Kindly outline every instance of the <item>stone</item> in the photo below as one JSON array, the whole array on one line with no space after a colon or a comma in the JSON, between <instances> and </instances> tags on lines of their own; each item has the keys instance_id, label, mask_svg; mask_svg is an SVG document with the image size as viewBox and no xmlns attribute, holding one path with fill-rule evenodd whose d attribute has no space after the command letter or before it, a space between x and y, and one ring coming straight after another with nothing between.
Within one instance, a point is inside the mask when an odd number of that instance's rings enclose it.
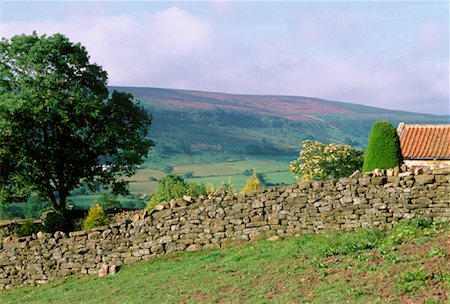
<instances>
[{"instance_id":1,"label":"stone","mask_svg":"<svg viewBox=\"0 0 450 304\"><path fill-rule=\"evenodd\" d=\"M422 174L423 175L419 175L415 176L415 178L416 184L420 185L424 185L433 183L435 180L434 175Z\"/></svg>"},{"instance_id":2,"label":"stone","mask_svg":"<svg viewBox=\"0 0 450 304\"><path fill-rule=\"evenodd\" d=\"M108 274L111 275L115 275L117 273L118 267L115 265L111 265L108 270Z\"/></svg>"},{"instance_id":3,"label":"stone","mask_svg":"<svg viewBox=\"0 0 450 304\"><path fill-rule=\"evenodd\" d=\"M358 170L355 171L355 172L351 174L349 178L352 179L358 179L363 177L360 171Z\"/></svg>"},{"instance_id":4,"label":"stone","mask_svg":"<svg viewBox=\"0 0 450 304\"><path fill-rule=\"evenodd\" d=\"M438 175L450 175L450 167L445 167L447 168L441 168L435 169L433 170L433 174Z\"/></svg>"},{"instance_id":5,"label":"stone","mask_svg":"<svg viewBox=\"0 0 450 304\"><path fill-rule=\"evenodd\" d=\"M411 172L407 171L408 172L402 172L397 175L401 178L412 175Z\"/></svg>"},{"instance_id":6,"label":"stone","mask_svg":"<svg viewBox=\"0 0 450 304\"><path fill-rule=\"evenodd\" d=\"M311 183L307 182L304 182L299 184L299 189L302 190L306 190L310 188L311 187Z\"/></svg>"},{"instance_id":7,"label":"stone","mask_svg":"<svg viewBox=\"0 0 450 304\"><path fill-rule=\"evenodd\" d=\"M132 216L131 220L134 222L136 222L140 220L140 215L138 214L136 214Z\"/></svg>"},{"instance_id":8,"label":"stone","mask_svg":"<svg viewBox=\"0 0 450 304\"><path fill-rule=\"evenodd\" d=\"M275 241L279 240L279 237L277 236L272 236L268 238L267 237L267 241Z\"/></svg>"},{"instance_id":9,"label":"stone","mask_svg":"<svg viewBox=\"0 0 450 304\"><path fill-rule=\"evenodd\" d=\"M164 209L165 209L165 205L163 204L159 204L155 206L155 210L160 211Z\"/></svg>"},{"instance_id":10,"label":"stone","mask_svg":"<svg viewBox=\"0 0 450 304\"><path fill-rule=\"evenodd\" d=\"M197 244L193 244L189 245L186 249L186 251L197 251L201 249L201 247Z\"/></svg>"},{"instance_id":11,"label":"stone","mask_svg":"<svg viewBox=\"0 0 450 304\"><path fill-rule=\"evenodd\" d=\"M379 168L373 170L373 172L374 176L379 177L384 176L385 174L385 170L383 169L377 169Z\"/></svg>"},{"instance_id":12,"label":"stone","mask_svg":"<svg viewBox=\"0 0 450 304\"><path fill-rule=\"evenodd\" d=\"M37 232L36 237L39 239L43 239L45 236L43 232L42 231L38 231L40 232Z\"/></svg>"},{"instance_id":13,"label":"stone","mask_svg":"<svg viewBox=\"0 0 450 304\"><path fill-rule=\"evenodd\" d=\"M414 175L419 175L424 173L424 171L422 167L418 167L414 169Z\"/></svg>"},{"instance_id":14,"label":"stone","mask_svg":"<svg viewBox=\"0 0 450 304\"><path fill-rule=\"evenodd\" d=\"M391 169L387 169L386 172L386 176L389 177L395 176L394 175L394 169L393 168Z\"/></svg>"},{"instance_id":15,"label":"stone","mask_svg":"<svg viewBox=\"0 0 450 304\"><path fill-rule=\"evenodd\" d=\"M107 275L108 275L108 271L109 269L108 265L104 264L103 263L98 271L98 277L103 277Z\"/></svg>"},{"instance_id":16,"label":"stone","mask_svg":"<svg viewBox=\"0 0 450 304\"><path fill-rule=\"evenodd\" d=\"M192 201L192 197L187 195L184 195L183 198L183 200L189 203L193 202Z\"/></svg>"}]
</instances>

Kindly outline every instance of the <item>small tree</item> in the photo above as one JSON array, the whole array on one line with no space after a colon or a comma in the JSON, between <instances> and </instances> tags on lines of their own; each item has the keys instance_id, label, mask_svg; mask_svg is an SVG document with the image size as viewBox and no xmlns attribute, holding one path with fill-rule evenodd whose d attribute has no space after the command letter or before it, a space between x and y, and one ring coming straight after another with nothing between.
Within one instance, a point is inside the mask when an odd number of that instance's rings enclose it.
<instances>
[{"instance_id":1,"label":"small tree","mask_svg":"<svg viewBox=\"0 0 450 304\"><path fill-rule=\"evenodd\" d=\"M151 210L158 204L164 201L168 202L172 199L177 199L181 198L185 195L194 196L205 195L207 192L206 187L202 184L198 185L194 182L186 182L182 177L175 175L167 175L159 181L158 187L152 196L149 202L146 207L147 210Z\"/></svg>"},{"instance_id":2,"label":"small tree","mask_svg":"<svg viewBox=\"0 0 450 304\"><path fill-rule=\"evenodd\" d=\"M300 151L298 159L291 162L288 169L294 174L296 179L300 181L305 181L317 179L322 180L330 178L338 178L350 176L355 170L361 169L363 162L363 152L356 150L350 146L346 145L341 145L333 143L328 145L323 144L319 142L315 142L308 140L303 140L302 145L303 149Z\"/></svg>"},{"instance_id":3,"label":"small tree","mask_svg":"<svg viewBox=\"0 0 450 304\"><path fill-rule=\"evenodd\" d=\"M246 183L241 192L244 194L253 191L257 190L261 188L261 182L256 173L256 172L253 171L253 173L246 181Z\"/></svg>"},{"instance_id":4,"label":"small tree","mask_svg":"<svg viewBox=\"0 0 450 304\"><path fill-rule=\"evenodd\" d=\"M393 168L402 164L403 160L401 151L399 138L395 128L387 121L379 121L374 124L371 133L370 133L364 161L363 172L369 172L375 169L384 169Z\"/></svg>"},{"instance_id":5,"label":"small tree","mask_svg":"<svg viewBox=\"0 0 450 304\"><path fill-rule=\"evenodd\" d=\"M83 229L89 229L102 226L108 225L110 222L107 216L102 207L98 204L97 204L90 208L87 216L83 222Z\"/></svg>"}]
</instances>

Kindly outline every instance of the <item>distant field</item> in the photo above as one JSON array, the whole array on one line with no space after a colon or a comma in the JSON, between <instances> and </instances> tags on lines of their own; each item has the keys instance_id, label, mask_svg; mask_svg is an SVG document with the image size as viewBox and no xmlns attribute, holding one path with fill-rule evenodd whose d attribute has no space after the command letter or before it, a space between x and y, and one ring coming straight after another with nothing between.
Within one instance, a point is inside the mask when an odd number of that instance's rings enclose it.
<instances>
[{"instance_id":1,"label":"distant field","mask_svg":"<svg viewBox=\"0 0 450 304\"><path fill-rule=\"evenodd\" d=\"M189 181L195 181L207 185L211 184L219 188L222 183L227 183L230 181L235 191L240 191L244 186L248 176L242 174L246 170L254 170L258 173L264 174L266 181L272 184L292 184L296 182L292 175L288 170L288 161L284 159L269 160L269 159L250 159L245 160L225 162L206 163L176 164L172 165L173 170L172 174L183 176L188 173L192 173L194 178L185 178ZM153 177L158 180L167 175L163 170L151 169L139 169L136 174L130 178L130 193L149 194L155 191L158 182L154 180L150 181L149 178ZM186 157L185 162L189 161Z\"/></svg>"}]
</instances>

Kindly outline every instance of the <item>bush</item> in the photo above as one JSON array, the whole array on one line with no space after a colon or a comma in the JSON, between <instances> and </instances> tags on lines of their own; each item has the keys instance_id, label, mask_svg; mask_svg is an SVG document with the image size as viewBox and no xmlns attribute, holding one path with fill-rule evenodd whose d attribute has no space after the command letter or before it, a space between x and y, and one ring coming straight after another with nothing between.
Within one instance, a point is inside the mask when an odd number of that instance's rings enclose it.
<instances>
[{"instance_id":1,"label":"bush","mask_svg":"<svg viewBox=\"0 0 450 304\"><path fill-rule=\"evenodd\" d=\"M1 202L0 205L0 220L9 220L14 218L14 217L13 213L9 204L5 202Z\"/></svg>"},{"instance_id":2,"label":"bush","mask_svg":"<svg viewBox=\"0 0 450 304\"><path fill-rule=\"evenodd\" d=\"M51 205L49 202L42 199L38 196L34 195L28 197L27 201L24 208L25 217L28 218L39 218L43 212L51 210Z\"/></svg>"},{"instance_id":3,"label":"bush","mask_svg":"<svg viewBox=\"0 0 450 304\"><path fill-rule=\"evenodd\" d=\"M196 197L207 194L207 188L202 184L199 185L194 182L186 183L184 179L178 176L174 175L168 175L159 181L159 185L146 207L147 210L152 210L156 205L161 203L164 201L168 202L172 199L177 199L181 198L185 195Z\"/></svg>"},{"instance_id":4,"label":"bush","mask_svg":"<svg viewBox=\"0 0 450 304\"><path fill-rule=\"evenodd\" d=\"M261 188L261 182L256 173L254 172L246 181L246 183L241 192L241 193L245 194L246 193L257 190Z\"/></svg>"},{"instance_id":5,"label":"bush","mask_svg":"<svg viewBox=\"0 0 450 304\"><path fill-rule=\"evenodd\" d=\"M403 163L402 152L401 154L400 143L396 129L387 121L380 121L375 123L369 136L367 148L365 155L363 168L363 172L369 172L375 169L387 169L399 166Z\"/></svg>"},{"instance_id":6,"label":"bush","mask_svg":"<svg viewBox=\"0 0 450 304\"><path fill-rule=\"evenodd\" d=\"M41 225L34 223L30 220L28 220L17 228L16 233L19 237L28 236L29 236L38 232L41 230Z\"/></svg>"},{"instance_id":7,"label":"bush","mask_svg":"<svg viewBox=\"0 0 450 304\"><path fill-rule=\"evenodd\" d=\"M67 233L71 231L73 227L73 226L70 220L66 218L63 214L55 212L49 212L47 213L43 213L45 214L42 227L44 232L50 233L54 233L57 231L61 231Z\"/></svg>"},{"instance_id":8,"label":"bush","mask_svg":"<svg viewBox=\"0 0 450 304\"><path fill-rule=\"evenodd\" d=\"M348 177L355 171L361 169L363 162L363 152L355 150L355 149L347 145L341 145L333 143L326 145L319 142L315 142L308 140L304 140L302 143L302 150L300 151L299 158L290 162L289 169L295 176L296 179L300 181L308 181L317 179L322 180L332 178Z\"/></svg>"},{"instance_id":9,"label":"bush","mask_svg":"<svg viewBox=\"0 0 450 304\"><path fill-rule=\"evenodd\" d=\"M103 209L99 204L95 204L94 206L90 208L87 216L83 222L82 226L85 230L107 225L110 223L109 219Z\"/></svg>"}]
</instances>

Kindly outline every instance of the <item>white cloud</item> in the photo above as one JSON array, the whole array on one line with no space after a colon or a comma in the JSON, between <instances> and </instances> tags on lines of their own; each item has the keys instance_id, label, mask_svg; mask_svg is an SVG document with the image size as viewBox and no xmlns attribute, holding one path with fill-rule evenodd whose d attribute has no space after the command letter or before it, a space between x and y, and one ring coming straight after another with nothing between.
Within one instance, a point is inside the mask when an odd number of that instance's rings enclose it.
<instances>
[{"instance_id":1,"label":"white cloud","mask_svg":"<svg viewBox=\"0 0 450 304\"><path fill-rule=\"evenodd\" d=\"M110 84L117 85L162 87L256 94L279 94L300 95L352 102L381 107L441 114L448 113L449 87L449 76L448 57L441 61L443 44L448 46L448 30L439 23L424 23L411 38L414 42L412 48L406 45L400 49L389 45L389 41L377 41L387 33L383 29L377 30L376 25L379 20L369 14L355 16L345 12L341 14L324 13L301 19L292 18L279 24L268 24L263 26L279 26L279 29L250 35L259 25L246 24L247 28L221 28L213 20L202 18L178 7L174 6L151 14L144 12L137 16L124 14L111 16L105 14L73 15L67 17L65 21L11 22L3 23L3 35L7 37L20 33L30 33L36 29L40 34L62 32L74 41L80 41L87 49L93 60L104 67L109 74ZM226 16L231 8L226 6L216 8Z\"/></svg>"}]
</instances>

